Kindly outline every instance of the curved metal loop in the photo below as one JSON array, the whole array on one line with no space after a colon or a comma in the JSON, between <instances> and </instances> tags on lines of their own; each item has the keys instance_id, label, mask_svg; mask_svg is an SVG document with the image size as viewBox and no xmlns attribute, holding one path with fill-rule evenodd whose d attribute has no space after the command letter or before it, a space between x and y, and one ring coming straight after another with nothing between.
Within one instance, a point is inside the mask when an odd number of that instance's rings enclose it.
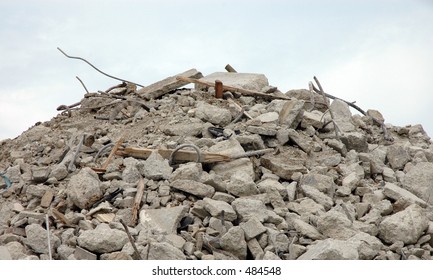
<instances>
[{"instance_id":1,"label":"curved metal loop","mask_svg":"<svg viewBox=\"0 0 433 280\"><path fill-rule=\"evenodd\" d=\"M169 160L169 164L172 165L173 163L174 157L175 155L179 150L184 148L189 147L193 148L196 152L197 153L197 157L196 162L199 163L201 162L202 157L200 149L195 145L193 144L182 144L175 148L171 154Z\"/></svg>"},{"instance_id":2,"label":"curved metal loop","mask_svg":"<svg viewBox=\"0 0 433 280\"><path fill-rule=\"evenodd\" d=\"M96 161L101 154L108 148L115 145L113 144L115 143L111 143L107 144L101 148L95 156L95 157L93 161L95 164L96 162Z\"/></svg>"}]
</instances>

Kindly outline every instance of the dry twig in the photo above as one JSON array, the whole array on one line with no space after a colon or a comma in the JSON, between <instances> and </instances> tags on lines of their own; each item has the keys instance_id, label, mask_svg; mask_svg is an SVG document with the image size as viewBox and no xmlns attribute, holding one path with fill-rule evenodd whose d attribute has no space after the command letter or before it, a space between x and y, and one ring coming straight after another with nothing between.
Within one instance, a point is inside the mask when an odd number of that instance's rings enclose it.
<instances>
[{"instance_id":1,"label":"dry twig","mask_svg":"<svg viewBox=\"0 0 433 280\"><path fill-rule=\"evenodd\" d=\"M319 88L319 93L322 94L324 101L325 104L327 108L330 113L331 119L334 125L334 128L337 141L338 140L340 139L339 134L339 130L340 130L337 124L336 124L333 112L330 108L329 101L326 97L326 96L320 83L316 77L314 75L314 79L317 84Z\"/></svg>"}]
</instances>

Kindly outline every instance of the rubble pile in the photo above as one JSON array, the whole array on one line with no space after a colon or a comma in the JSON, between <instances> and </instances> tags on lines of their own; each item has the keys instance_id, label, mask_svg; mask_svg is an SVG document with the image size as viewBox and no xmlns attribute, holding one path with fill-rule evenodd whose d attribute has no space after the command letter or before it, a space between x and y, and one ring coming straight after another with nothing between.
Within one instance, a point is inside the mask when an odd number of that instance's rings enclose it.
<instances>
[{"instance_id":1,"label":"rubble pile","mask_svg":"<svg viewBox=\"0 0 433 280\"><path fill-rule=\"evenodd\" d=\"M352 113L349 104L339 99L331 99L310 89L290 90L284 93L269 84L265 75L245 73L214 73L204 77L196 69L178 75L195 82L195 88L184 88L187 83L174 76L139 90L128 82L103 92L86 93L77 106L59 106L62 112L48 122L38 123L14 139L0 141L0 193L0 259L91 259L95 260L152 259L206 260L233 259L279 260L360 259L433 259L433 144L421 125L395 126L387 124L383 128L376 120L385 121L377 110L368 110L366 116ZM208 85L217 81L223 84L223 96L220 88Z\"/></svg>"}]
</instances>

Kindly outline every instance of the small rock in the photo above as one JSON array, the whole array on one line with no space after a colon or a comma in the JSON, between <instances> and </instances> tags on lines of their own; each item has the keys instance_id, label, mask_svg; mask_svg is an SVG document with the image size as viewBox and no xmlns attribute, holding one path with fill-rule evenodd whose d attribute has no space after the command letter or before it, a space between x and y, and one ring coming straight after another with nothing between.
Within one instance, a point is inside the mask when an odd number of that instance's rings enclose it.
<instances>
[{"instance_id":1,"label":"small rock","mask_svg":"<svg viewBox=\"0 0 433 280\"><path fill-rule=\"evenodd\" d=\"M251 125L247 127L247 131L254 134L257 134L265 136L274 136L277 134L276 125L270 124L262 124L264 125L257 126Z\"/></svg>"},{"instance_id":2,"label":"small rock","mask_svg":"<svg viewBox=\"0 0 433 280\"><path fill-rule=\"evenodd\" d=\"M429 204L433 204L433 188L431 184L433 181L433 163L429 162L420 162L410 169L403 178L401 183L404 188L417 196Z\"/></svg>"},{"instance_id":3,"label":"small rock","mask_svg":"<svg viewBox=\"0 0 433 280\"><path fill-rule=\"evenodd\" d=\"M314 128L321 129L323 126L324 125L323 120L323 113L319 111L315 110L314 110L310 112L306 111L304 111L303 116L301 123L301 127L305 129L306 128L310 126L313 126Z\"/></svg>"},{"instance_id":4,"label":"small rock","mask_svg":"<svg viewBox=\"0 0 433 280\"><path fill-rule=\"evenodd\" d=\"M196 117L206 122L209 122L215 125L218 125L223 127L230 123L232 119L232 118L231 114L229 110L225 109L200 101L201 102L197 102L195 114Z\"/></svg>"},{"instance_id":5,"label":"small rock","mask_svg":"<svg viewBox=\"0 0 433 280\"><path fill-rule=\"evenodd\" d=\"M355 245L351 243L344 241L330 238L328 239L319 241L315 244L308 247L306 252L297 259L299 260L355 260L359 259L358 251Z\"/></svg>"},{"instance_id":6,"label":"small rock","mask_svg":"<svg viewBox=\"0 0 433 280\"><path fill-rule=\"evenodd\" d=\"M232 221L236 219L237 218L237 214L236 213L233 209L231 205L230 206L227 202L215 200L206 197L206 198L203 199L204 203L204 207L213 217L220 218L223 211L224 211L224 219L228 221Z\"/></svg>"},{"instance_id":7,"label":"small rock","mask_svg":"<svg viewBox=\"0 0 433 280\"><path fill-rule=\"evenodd\" d=\"M410 160L410 156L404 146L400 144L395 144L388 147L387 153L386 157L389 163L394 170L403 169L406 163Z\"/></svg>"},{"instance_id":8,"label":"small rock","mask_svg":"<svg viewBox=\"0 0 433 280\"><path fill-rule=\"evenodd\" d=\"M268 211L265 205L262 201L258 200L251 199L245 198L237 198L232 204L232 205L236 212L240 220L245 222L249 220L251 217L255 216L260 222L264 222L269 216Z\"/></svg>"},{"instance_id":9,"label":"small rock","mask_svg":"<svg viewBox=\"0 0 433 280\"><path fill-rule=\"evenodd\" d=\"M220 241L222 249L227 251L233 254L237 257L242 260L246 258L247 252L247 244L245 240L244 233L244 232L241 227L237 226L231 228L222 236Z\"/></svg>"},{"instance_id":10,"label":"small rock","mask_svg":"<svg viewBox=\"0 0 433 280\"><path fill-rule=\"evenodd\" d=\"M258 190L253 180L247 173L243 172L239 172L232 175L227 185L227 191L231 194L238 197L245 196L253 195L258 193Z\"/></svg>"},{"instance_id":11,"label":"small rock","mask_svg":"<svg viewBox=\"0 0 433 280\"><path fill-rule=\"evenodd\" d=\"M256 259L256 260L264 254L263 250L256 238L251 238L247 243L248 250L249 250L254 259Z\"/></svg>"},{"instance_id":12,"label":"small rock","mask_svg":"<svg viewBox=\"0 0 433 280\"><path fill-rule=\"evenodd\" d=\"M307 173L308 169L304 166L306 154L304 152L297 150L293 150L281 153L277 156L268 154L261 157L261 162L262 166L270 170L275 174L282 178L287 180L291 180L291 176L296 172Z\"/></svg>"},{"instance_id":13,"label":"small rock","mask_svg":"<svg viewBox=\"0 0 433 280\"><path fill-rule=\"evenodd\" d=\"M341 137L341 141L344 143L348 150L352 150L352 149L359 153L364 152L368 152L368 145L367 140L365 134L364 134L360 132L345 132Z\"/></svg>"},{"instance_id":14,"label":"small rock","mask_svg":"<svg viewBox=\"0 0 433 280\"><path fill-rule=\"evenodd\" d=\"M279 117L278 113L274 112L269 112L262 114L255 118L257 120L258 120L263 123L270 123L275 122L277 121Z\"/></svg>"},{"instance_id":15,"label":"small rock","mask_svg":"<svg viewBox=\"0 0 433 280\"><path fill-rule=\"evenodd\" d=\"M0 246L0 260L12 260L12 257L7 247L5 246Z\"/></svg>"},{"instance_id":16,"label":"small rock","mask_svg":"<svg viewBox=\"0 0 433 280\"><path fill-rule=\"evenodd\" d=\"M25 244L31 248L34 252L44 254L48 254L47 232L41 225L37 224L31 224L25 227L26 238L24 241ZM61 243L60 239L54 235L50 231L51 248L54 252Z\"/></svg>"},{"instance_id":17,"label":"small rock","mask_svg":"<svg viewBox=\"0 0 433 280\"><path fill-rule=\"evenodd\" d=\"M185 260L186 258L182 251L170 244L166 242L153 242L148 246L150 246L148 254L148 259L151 260Z\"/></svg>"},{"instance_id":18,"label":"small rock","mask_svg":"<svg viewBox=\"0 0 433 280\"><path fill-rule=\"evenodd\" d=\"M281 260L281 258L277 256L277 255L270 251L266 251L263 257L263 260Z\"/></svg>"},{"instance_id":19,"label":"small rock","mask_svg":"<svg viewBox=\"0 0 433 280\"><path fill-rule=\"evenodd\" d=\"M76 248L73 254L77 260L97 260L97 255L84 249L85 248L77 247Z\"/></svg>"},{"instance_id":20,"label":"small rock","mask_svg":"<svg viewBox=\"0 0 433 280\"><path fill-rule=\"evenodd\" d=\"M102 192L100 188L100 181L97 174L91 168L85 167L79 171L79 173L72 176L69 182L67 190L68 196L74 204L78 207L82 209L86 208L96 201L102 197Z\"/></svg>"},{"instance_id":21,"label":"small rock","mask_svg":"<svg viewBox=\"0 0 433 280\"><path fill-rule=\"evenodd\" d=\"M333 201L330 197L311 186L305 184L301 186L301 189L305 196L310 198L314 200L316 202L324 206L325 210L330 210L334 203Z\"/></svg>"},{"instance_id":22,"label":"small rock","mask_svg":"<svg viewBox=\"0 0 433 280\"><path fill-rule=\"evenodd\" d=\"M200 181L203 172L202 165L201 163L189 162L188 163L182 164L171 174L169 180L172 181L183 179L183 180L187 180Z\"/></svg>"},{"instance_id":23,"label":"small rock","mask_svg":"<svg viewBox=\"0 0 433 280\"><path fill-rule=\"evenodd\" d=\"M285 125L290 128L294 128L294 129L298 126L302 119L303 113L304 101L295 99L286 102L283 106L280 112L279 117L279 124L281 125Z\"/></svg>"},{"instance_id":24,"label":"small rock","mask_svg":"<svg viewBox=\"0 0 433 280\"><path fill-rule=\"evenodd\" d=\"M127 234L123 231L116 229L111 229L107 224L101 223L93 230L86 230L81 233L78 237L77 241L79 246L83 248L92 252L99 253L108 253L121 250L124 245L128 242Z\"/></svg>"},{"instance_id":25,"label":"small rock","mask_svg":"<svg viewBox=\"0 0 433 280\"><path fill-rule=\"evenodd\" d=\"M303 236L305 236L313 240L319 240L324 239L324 237L316 228L309 224L308 224L300 219L293 219L292 223L297 232L301 234Z\"/></svg>"},{"instance_id":26,"label":"small rock","mask_svg":"<svg viewBox=\"0 0 433 280\"><path fill-rule=\"evenodd\" d=\"M352 115L350 111L349 106L348 104L338 99L334 99L331 104L329 109L333 112L334 120L336 123L341 132L345 133L346 132L350 132L355 130L355 127L351 119Z\"/></svg>"},{"instance_id":27,"label":"small rock","mask_svg":"<svg viewBox=\"0 0 433 280\"><path fill-rule=\"evenodd\" d=\"M263 225L258 219L257 217L253 216L247 222L243 223L240 224L240 226L243 230L245 234L245 237L247 241L254 238L262 233L266 231L266 229Z\"/></svg>"},{"instance_id":28,"label":"small rock","mask_svg":"<svg viewBox=\"0 0 433 280\"><path fill-rule=\"evenodd\" d=\"M315 188L320 191L324 193L329 194L333 192L336 188L333 178L327 175L313 173L309 173L305 175L304 175L302 179L301 180L301 185L308 185Z\"/></svg>"},{"instance_id":29,"label":"small rock","mask_svg":"<svg viewBox=\"0 0 433 280\"><path fill-rule=\"evenodd\" d=\"M32 180L37 183L41 183L45 182L50 174L51 170L49 167L32 167Z\"/></svg>"},{"instance_id":30,"label":"small rock","mask_svg":"<svg viewBox=\"0 0 433 280\"><path fill-rule=\"evenodd\" d=\"M150 228L152 228L162 233L170 234L172 233L176 233L180 221L185 215L188 211L188 208L185 206L177 206L171 208L151 209L147 209L141 210L139 215L140 223Z\"/></svg>"},{"instance_id":31,"label":"small rock","mask_svg":"<svg viewBox=\"0 0 433 280\"><path fill-rule=\"evenodd\" d=\"M235 200L235 197L227 193L221 192L215 192L215 193L212 198L212 199L226 202L230 204Z\"/></svg>"},{"instance_id":32,"label":"small rock","mask_svg":"<svg viewBox=\"0 0 433 280\"><path fill-rule=\"evenodd\" d=\"M427 203L412 193L391 183L386 183L383 189L383 194L387 197L391 199L396 201L398 200L402 200L406 201L410 203L415 203L422 207L427 207Z\"/></svg>"},{"instance_id":33,"label":"small rock","mask_svg":"<svg viewBox=\"0 0 433 280\"><path fill-rule=\"evenodd\" d=\"M170 183L170 186L174 188L194 195L201 198L206 197L213 197L211 196L215 193L215 189L212 186L198 182L190 180L177 180Z\"/></svg>"},{"instance_id":34,"label":"small rock","mask_svg":"<svg viewBox=\"0 0 433 280\"><path fill-rule=\"evenodd\" d=\"M334 209L319 216L317 223L317 228L319 232L328 237L336 239L342 239L344 240L349 238L356 234L357 232L353 227L351 222L346 215Z\"/></svg>"},{"instance_id":35,"label":"small rock","mask_svg":"<svg viewBox=\"0 0 433 280\"><path fill-rule=\"evenodd\" d=\"M145 161L141 161L137 166L138 170L140 171L141 175L148 179L153 180L159 180L163 179L164 180L169 178L172 173L173 169L169 164L168 160L163 158L159 153L159 152L155 150L151 154Z\"/></svg>"}]
</instances>

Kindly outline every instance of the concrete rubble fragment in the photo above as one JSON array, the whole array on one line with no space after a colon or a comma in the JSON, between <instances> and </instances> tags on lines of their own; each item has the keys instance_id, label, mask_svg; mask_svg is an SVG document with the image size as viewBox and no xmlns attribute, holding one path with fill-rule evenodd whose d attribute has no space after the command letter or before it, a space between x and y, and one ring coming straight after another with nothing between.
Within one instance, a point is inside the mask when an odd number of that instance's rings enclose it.
<instances>
[{"instance_id":1,"label":"concrete rubble fragment","mask_svg":"<svg viewBox=\"0 0 433 280\"><path fill-rule=\"evenodd\" d=\"M59 107L62 112L49 121L37 123L17 138L0 140L0 259L27 260L48 260L48 234L53 259L70 260L132 260L137 258L153 260L222 260L245 259L268 260L308 260L339 259L357 260L408 259L433 259L433 143L420 125L395 126L386 123L387 138L381 125L373 121L371 116L383 123L384 119L380 111L369 109L366 116L352 113L350 104L338 98L327 98L339 131L337 138L324 97L313 90L295 89L283 93L277 87L270 85L265 75L253 73L215 73L204 76L194 68L137 90L135 85L121 84L103 94L99 92L86 93L80 103L72 108ZM224 84L222 98L214 87L216 79ZM209 155L214 156L213 161L202 161ZM195 88L180 88L192 82ZM132 152L131 148L142 151L141 156ZM186 159L179 156L186 151L190 154Z\"/></svg>"}]
</instances>

